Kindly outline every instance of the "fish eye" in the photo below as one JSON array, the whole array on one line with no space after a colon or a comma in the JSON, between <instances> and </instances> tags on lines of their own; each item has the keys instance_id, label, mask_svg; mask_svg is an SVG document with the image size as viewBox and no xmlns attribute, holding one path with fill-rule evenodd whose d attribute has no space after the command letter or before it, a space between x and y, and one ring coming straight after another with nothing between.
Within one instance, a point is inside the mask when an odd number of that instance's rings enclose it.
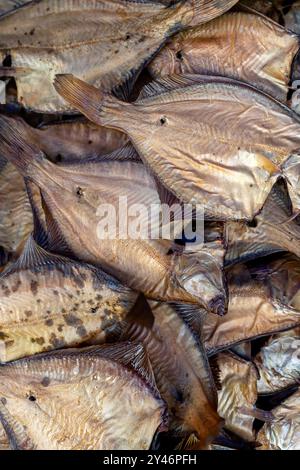
<instances>
[{"instance_id":1,"label":"fish eye","mask_svg":"<svg viewBox=\"0 0 300 470\"><path fill-rule=\"evenodd\" d=\"M164 116L160 118L160 124L163 125L167 122L167 120L165 116Z\"/></svg>"},{"instance_id":2,"label":"fish eye","mask_svg":"<svg viewBox=\"0 0 300 470\"><path fill-rule=\"evenodd\" d=\"M258 222L257 218L255 218L251 221L247 222L247 225L252 228L256 228L258 226Z\"/></svg>"},{"instance_id":3,"label":"fish eye","mask_svg":"<svg viewBox=\"0 0 300 470\"><path fill-rule=\"evenodd\" d=\"M28 397L29 401L34 402L36 401L36 397L34 395L30 394Z\"/></svg>"},{"instance_id":4,"label":"fish eye","mask_svg":"<svg viewBox=\"0 0 300 470\"><path fill-rule=\"evenodd\" d=\"M180 50L176 52L176 58L179 60L183 60L183 55L181 50Z\"/></svg>"},{"instance_id":5,"label":"fish eye","mask_svg":"<svg viewBox=\"0 0 300 470\"><path fill-rule=\"evenodd\" d=\"M77 187L76 190L76 195L79 197L77 198L81 198L84 194L84 192L83 189L81 187Z\"/></svg>"}]
</instances>

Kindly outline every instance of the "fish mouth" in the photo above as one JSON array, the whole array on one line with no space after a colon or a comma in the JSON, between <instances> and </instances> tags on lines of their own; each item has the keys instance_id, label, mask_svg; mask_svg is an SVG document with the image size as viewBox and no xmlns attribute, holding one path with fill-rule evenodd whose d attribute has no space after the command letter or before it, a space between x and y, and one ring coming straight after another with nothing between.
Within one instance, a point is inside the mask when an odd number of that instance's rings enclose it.
<instances>
[{"instance_id":1,"label":"fish mouth","mask_svg":"<svg viewBox=\"0 0 300 470\"><path fill-rule=\"evenodd\" d=\"M222 295L219 295L213 299L208 303L208 309L213 313L219 316L223 316L226 314L227 308L227 300L225 296L221 294Z\"/></svg>"}]
</instances>

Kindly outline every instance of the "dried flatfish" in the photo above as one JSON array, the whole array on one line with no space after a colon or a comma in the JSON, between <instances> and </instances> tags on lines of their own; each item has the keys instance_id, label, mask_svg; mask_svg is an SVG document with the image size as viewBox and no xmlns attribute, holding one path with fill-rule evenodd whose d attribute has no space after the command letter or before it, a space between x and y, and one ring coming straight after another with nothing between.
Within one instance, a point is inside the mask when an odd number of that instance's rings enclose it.
<instances>
[{"instance_id":1,"label":"dried flatfish","mask_svg":"<svg viewBox=\"0 0 300 470\"><path fill-rule=\"evenodd\" d=\"M252 270L246 265L237 266L229 270L227 275L229 296L228 312L222 319L208 314L204 318L202 327L203 331L203 340L207 351L210 355L219 351L227 349L233 345L294 328L300 324L300 293L299 289L300 283L300 263L296 257L285 257L272 262L265 261Z\"/></svg>"},{"instance_id":2,"label":"dried flatfish","mask_svg":"<svg viewBox=\"0 0 300 470\"><path fill-rule=\"evenodd\" d=\"M103 94L95 88L70 75L56 76L55 88L62 96L95 123L124 131L128 134L139 154L168 189L184 202L202 205L208 216L222 220L253 219L263 206L273 186L280 176L286 180L294 212L300 209L298 171L300 159L296 149L300 147L300 118L286 106L250 86L224 78L181 76L163 79L159 82L147 86L137 102L129 104Z\"/></svg>"},{"instance_id":3,"label":"dried flatfish","mask_svg":"<svg viewBox=\"0 0 300 470\"><path fill-rule=\"evenodd\" d=\"M16 449L61 450L148 450L155 432L165 428L164 404L159 395L155 386L151 369L141 344L120 343L112 346L105 346L83 350L65 350L54 353L35 356L0 366L0 418L10 439L11 445Z\"/></svg>"},{"instance_id":4,"label":"dried flatfish","mask_svg":"<svg viewBox=\"0 0 300 470\"><path fill-rule=\"evenodd\" d=\"M31 232L33 228L33 221L31 209L25 186L24 181L21 175L11 163L4 160L0 157L0 245L7 253L17 257L21 252L28 236Z\"/></svg>"},{"instance_id":5,"label":"dried flatfish","mask_svg":"<svg viewBox=\"0 0 300 470\"><path fill-rule=\"evenodd\" d=\"M5 362L44 351L70 346L74 346L89 340L96 335L104 342L117 325L122 322L136 301L137 294L131 290L123 286L116 280L100 270L47 252L41 248L30 238L23 253L17 262L9 267L0 277L0 361Z\"/></svg>"},{"instance_id":6,"label":"dried flatfish","mask_svg":"<svg viewBox=\"0 0 300 470\"><path fill-rule=\"evenodd\" d=\"M42 112L54 112L71 111L75 108L66 104L54 91L53 80L57 73L72 73L105 90L109 90L126 82L133 81L142 68L161 47L170 36L190 25L206 22L225 12L238 2L235 0L182 0L169 7L158 2L144 1L111 0L57 1L45 0L31 3L20 10L0 18L0 60L4 60L8 54L11 58L11 67L0 69L0 76L14 76L17 84L18 101L28 108Z\"/></svg>"},{"instance_id":7,"label":"dried flatfish","mask_svg":"<svg viewBox=\"0 0 300 470\"><path fill-rule=\"evenodd\" d=\"M191 306L162 303L150 302L153 316L145 309L137 311L131 320L124 337L134 341L142 342L148 354L153 370L157 386L162 397L168 405L170 424L170 431L179 436L193 434L197 441L198 448L205 448L219 432L220 426L220 419L217 413L217 395L213 379L205 352L199 339L195 334L184 317L197 314L197 310Z\"/></svg>"},{"instance_id":8,"label":"dried flatfish","mask_svg":"<svg viewBox=\"0 0 300 470\"><path fill-rule=\"evenodd\" d=\"M131 146L126 147L108 157L58 166L48 161L38 147L32 143L21 121L14 121L2 116L0 120L1 136L0 148L8 159L15 163L22 174L34 182L41 190L48 234L52 238L50 251L69 252L80 260L100 267L136 291L144 292L148 297L157 300L168 300L199 304L218 314L224 314L226 307L226 293L223 284L224 247L220 241L204 244L196 251L181 252L175 249L172 240L153 238L143 231L132 236L130 230L124 234L116 230L120 227L120 220L126 216L122 210L114 211L119 208L120 198L125 197L129 208L137 203L145 207L135 224L148 228L153 225L148 208L155 203L161 203L156 181L148 172ZM99 227L104 217L104 227L111 222L112 230L107 235ZM113 210L112 219L105 219L108 204ZM132 217L137 217L135 208ZM155 205L155 209L159 211L159 205ZM102 214L101 208L106 209Z\"/></svg>"},{"instance_id":9,"label":"dried flatfish","mask_svg":"<svg viewBox=\"0 0 300 470\"><path fill-rule=\"evenodd\" d=\"M221 384L221 389L218 394L219 402L218 409L219 415L225 419L225 427L229 430L247 441L254 441L254 434L253 425L254 419L248 411L252 411L257 399L257 388L256 383L258 378L256 369L252 363L244 360L239 357L228 352L224 352L217 355L217 362L219 370L219 377Z\"/></svg>"},{"instance_id":10,"label":"dried flatfish","mask_svg":"<svg viewBox=\"0 0 300 470\"><path fill-rule=\"evenodd\" d=\"M300 450L300 389L272 411L272 415L269 422L267 422L259 433L257 440L263 445L258 449L263 450Z\"/></svg>"},{"instance_id":11,"label":"dried flatfish","mask_svg":"<svg viewBox=\"0 0 300 470\"><path fill-rule=\"evenodd\" d=\"M272 190L261 212L249 223L244 223L240 221L231 222L227 222L225 226L225 235L227 247L226 258L226 264L232 264L257 258L281 251L288 251L300 257L300 226L298 222L291 217L291 213L290 202L285 189L282 185L276 184Z\"/></svg>"},{"instance_id":12,"label":"dried flatfish","mask_svg":"<svg viewBox=\"0 0 300 470\"><path fill-rule=\"evenodd\" d=\"M234 12L225 15L207 24L186 30L174 37L162 50L149 65L150 74L156 78L179 73L187 73L213 75L220 75L247 82L280 100L286 103L293 60L299 49L299 40L298 36L265 17L253 14Z\"/></svg>"},{"instance_id":13,"label":"dried flatfish","mask_svg":"<svg viewBox=\"0 0 300 470\"><path fill-rule=\"evenodd\" d=\"M271 394L300 383L300 357L299 353L300 349L300 336L280 336L271 339L261 350L255 359L255 363L258 368L260 377L257 385L259 394Z\"/></svg>"}]
</instances>

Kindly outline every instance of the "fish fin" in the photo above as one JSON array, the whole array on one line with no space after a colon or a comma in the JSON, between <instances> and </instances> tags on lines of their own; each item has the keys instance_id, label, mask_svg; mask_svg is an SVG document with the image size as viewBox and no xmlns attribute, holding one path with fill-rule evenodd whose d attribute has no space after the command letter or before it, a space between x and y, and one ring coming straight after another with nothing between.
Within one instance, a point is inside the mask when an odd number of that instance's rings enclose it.
<instances>
[{"instance_id":1,"label":"fish fin","mask_svg":"<svg viewBox=\"0 0 300 470\"><path fill-rule=\"evenodd\" d=\"M136 101L137 102L143 101L158 95L169 92L176 89L206 82L208 78L204 76L200 75L195 75L187 74L177 75L173 75L168 77L160 78L156 80L151 82L143 87Z\"/></svg>"},{"instance_id":2,"label":"fish fin","mask_svg":"<svg viewBox=\"0 0 300 470\"><path fill-rule=\"evenodd\" d=\"M31 177L32 169L32 165L37 161L39 163L44 162L48 163L44 155L36 145L31 142L30 134L28 132L28 125L20 119L14 119L1 115L0 118L0 152L2 156L13 163L18 169L23 176Z\"/></svg>"},{"instance_id":3,"label":"fish fin","mask_svg":"<svg viewBox=\"0 0 300 470\"><path fill-rule=\"evenodd\" d=\"M155 320L150 306L144 295L140 294L137 299L135 304L131 310L126 317L126 322L130 324L134 322L139 324L148 329L152 328Z\"/></svg>"},{"instance_id":4,"label":"fish fin","mask_svg":"<svg viewBox=\"0 0 300 470\"><path fill-rule=\"evenodd\" d=\"M60 96L64 98L68 103L77 109L89 119L93 122L99 125L103 125L102 107L107 100L114 102L119 102L119 100L111 95L105 94L93 86L77 78L71 74L61 74L55 76L54 87Z\"/></svg>"},{"instance_id":5,"label":"fish fin","mask_svg":"<svg viewBox=\"0 0 300 470\"><path fill-rule=\"evenodd\" d=\"M202 339L202 327L204 319L207 313L205 309L200 308L197 306L189 304L171 303L170 305L176 312L184 322L192 331L196 336L199 342L199 338Z\"/></svg>"},{"instance_id":6,"label":"fish fin","mask_svg":"<svg viewBox=\"0 0 300 470\"><path fill-rule=\"evenodd\" d=\"M33 215L33 225L34 223L33 237L39 246L46 248L48 241L48 237L45 218L42 206L42 198L40 188L34 183L27 178L25 178L25 184Z\"/></svg>"},{"instance_id":7,"label":"fish fin","mask_svg":"<svg viewBox=\"0 0 300 470\"><path fill-rule=\"evenodd\" d=\"M207 1L199 0L187 0L183 6L187 10L192 9L193 13L193 17L188 21L187 26L192 27L200 25L208 22L225 13L233 7L239 0L229 0L225 1L219 0L205 0Z\"/></svg>"},{"instance_id":8,"label":"fish fin","mask_svg":"<svg viewBox=\"0 0 300 470\"><path fill-rule=\"evenodd\" d=\"M81 167L88 164L119 161L122 162L129 162L142 163L142 162L137 152L130 142L123 146L107 154L96 156L88 157L78 162L78 160L65 162L61 164L60 163L60 167L65 167L72 166L74 169L76 166Z\"/></svg>"},{"instance_id":9,"label":"fish fin","mask_svg":"<svg viewBox=\"0 0 300 470\"><path fill-rule=\"evenodd\" d=\"M34 450L35 446L28 435L23 425L14 418L9 412L5 404L5 399L0 397L0 421L7 435L9 442L11 450Z\"/></svg>"},{"instance_id":10,"label":"fish fin","mask_svg":"<svg viewBox=\"0 0 300 470\"><path fill-rule=\"evenodd\" d=\"M289 196L292 204L292 208L293 214L298 214L300 210L300 180L299 176L300 170L300 150L297 149L284 163L282 166L282 173L285 179L287 186Z\"/></svg>"}]
</instances>

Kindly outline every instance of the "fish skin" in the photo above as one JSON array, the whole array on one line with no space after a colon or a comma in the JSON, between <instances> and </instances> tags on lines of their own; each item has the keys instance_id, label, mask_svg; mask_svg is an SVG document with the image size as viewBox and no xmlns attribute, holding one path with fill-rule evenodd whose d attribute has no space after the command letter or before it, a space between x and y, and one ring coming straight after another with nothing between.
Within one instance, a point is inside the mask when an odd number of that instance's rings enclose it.
<instances>
[{"instance_id":1,"label":"fish skin","mask_svg":"<svg viewBox=\"0 0 300 470\"><path fill-rule=\"evenodd\" d=\"M23 359L0 366L0 395L1 399L0 416L1 422L5 417L9 436L14 435L18 449L33 448L37 450L126 450L145 450L149 449L154 433L158 430L166 428L165 404L161 399L151 378L151 370L147 371L144 367L149 367L145 353L140 344L123 343L116 345L84 349L64 350L57 353L44 354Z\"/></svg>"},{"instance_id":2,"label":"fish skin","mask_svg":"<svg viewBox=\"0 0 300 470\"><path fill-rule=\"evenodd\" d=\"M47 229L59 237L58 243L50 249L65 254L65 248L70 250L70 255L82 261L99 266L104 270L135 290L143 292L150 298L157 300L177 301L200 304L209 310L221 315L225 313L227 305L227 296L224 284L223 264L225 252L222 242L207 243L194 252L169 252L174 246L171 240L152 239L116 238L103 240L98 237L97 228L102 216L96 213L100 204L108 203L116 207L120 196L127 196L128 205L138 202L148 205L160 201L156 181L140 162L128 161L124 167L124 161L89 160L84 166L79 164L54 166L30 140L20 120L14 121L1 115L0 119L1 137L0 150L18 166L19 170L39 187L43 196L44 212L48 214ZM122 160L128 155L128 147L121 154Z\"/></svg>"},{"instance_id":3,"label":"fish skin","mask_svg":"<svg viewBox=\"0 0 300 470\"><path fill-rule=\"evenodd\" d=\"M300 407L300 388L294 394L287 399L279 406L272 410L273 419L269 422L265 424L259 433L257 439L262 445L258 450L299 450L300 446L300 415L299 411Z\"/></svg>"},{"instance_id":4,"label":"fish skin","mask_svg":"<svg viewBox=\"0 0 300 470\"><path fill-rule=\"evenodd\" d=\"M9 450L10 450L10 446L9 441L2 425L1 423L0 428L0 451Z\"/></svg>"},{"instance_id":5,"label":"fish skin","mask_svg":"<svg viewBox=\"0 0 300 470\"><path fill-rule=\"evenodd\" d=\"M212 75L220 75L247 82L278 99L286 103L288 92L293 60L299 49L299 40L298 36L265 17L257 15L238 12L230 12L206 24L184 31L173 37L148 66L149 71L154 78L158 78L174 74L185 73ZM213 55L214 61L210 60Z\"/></svg>"},{"instance_id":6,"label":"fish skin","mask_svg":"<svg viewBox=\"0 0 300 470\"><path fill-rule=\"evenodd\" d=\"M30 238L27 243L23 253L17 262L11 265L0 277L0 362L6 362L42 352L64 347L75 346L89 340L97 334L98 341L104 342L108 336L126 316L136 301L137 294L121 285L118 281L99 270L87 265L74 262L65 258L50 254L41 248Z\"/></svg>"},{"instance_id":7,"label":"fish skin","mask_svg":"<svg viewBox=\"0 0 300 470\"><path fill-rule=\"evenodd\" d=\"M247 361L229 352L222 352L217 357L217 362L219 369L219 377L222 387L218 394L219 403L218 408L219 415L225 419L225 428L229 430L245 440L251 442L255 439L253 427L254 417L247 413L246 410L252 411L257 398L257 381L258 377L256 369L253 363Z\"/></svg>"},{"instance_id":8,"label":"fish skin","mask_svg":"<svg viewBox=\"0 0 300 470\"><path fill-rule=\"evenodd\" d=\"M0 15L6 14L26 4L27 2L28 4L30 0L1 0L0 9Z\"/></svg>"},{"instance_id":9,"label":"fish skin","mask_svg":"<svg viewBox=\"0 0 300 470\"><path fill-rule=\"evenodd\" d=\"M145 311L137 311L134 317L127 320L129 324L121 338L141 342L144 346L151 362L156 383L162 397L167 402L170 422L169 430L177 436L185 436L192 433L197 437L198 446L200 449L207 448L208 444L218 435L221 425L221 421L217 413L217 392L206 356L200 340L194 333L188 324L180 315L181 310L194 311L188 306L163 303L151 301L150 305L153 317L153 324L145 319L146 315Z\"/></svg>"},{"instance_id":10,"label":"fish skin","mask_svg":"<svg viewBox=\"0 0 300 470\"><path fill-rule=\"evenodd\" d=\"M118 129L127 133L142 159L160 179L165 186L183 202L201 204L208 216L220 220L252 220L262 208L273 186L280 176L285 178L295 213L300 207L298 175L299 157L297 150L300 144L300 118L286 106L250 86L228 79L201 76L198 83L197 76L185 76L168 78L151 87L151 96L130 104L122 102L113 97L104 97L100 91L69 75L56 76L55 86L58 92L91 120L101 125Z\"/></svg>"},{"instance_id":11,"label":"fish skin","mask_svg":"<svg viewBox=\"0 0 300 470\"><path fill-rule=\"evenodd\" d=\"M208 314L204 316L202 327L204 344L208 354L212 355L229 348L234 345L257 338L274 334L297 327L300 323L299 283L300 279L299 261L296 257L288 256L283 256L272 262L262 261L260 266L252 270L246 265L236 266L227 271L228 287L228 312L222 319Z\"/></svg>"},{"instance_id":12,"label":"fish skin","mask_svg":"<svg viewBox=\"0 0 300 470\"><path fill-rule=\"evenodd\" d=\"M300 383L300 360L299 356L300 342L300 336L287 335L278 337L272 337L267 344L263 346L258 355L256 356L254 361L258 369L260 378L257 385L259 394L272 394Z\"/></svg>"},{"instance_id":13,"label":"fish skin","mask_svg":"<svg viewBox=\"0 0 300 470\"><path fill-rule=\"evenodd\" d=\"M290 202L285 188L278 184L273 187L262 210L250 224L239 222L227 222L225 225L225 236L227 249L225 260L226 264L229 265L250 260L281 251L288 251L300 257L300 227L296 220L291 220L291 215Z\"/></svg>"},{"instance_id":14,"label":"fish skin","mask_svg":"<svg viewBox=\"0 0 300 470\"><path fill-rule=\"evenodd\" d=\"M55 1L46 0L32 3L0 19L0 59L10 53L12 60L11 75L16 78L18 93L18 101L27 108L40 112L56 113L61 112L75 112L55 92L52 83L56 73L75 73L92 84L106 90L110 90L130 80L134 80L142 68L172 34L190 25L205 22L223 13L236 4L237 0L183 0L170 7L156 2L134 2L122 0L89 0ZM2 70L6 77L10 70ZM97 56L97 62L91 59Z\"/></svg>"}]
</instances>

